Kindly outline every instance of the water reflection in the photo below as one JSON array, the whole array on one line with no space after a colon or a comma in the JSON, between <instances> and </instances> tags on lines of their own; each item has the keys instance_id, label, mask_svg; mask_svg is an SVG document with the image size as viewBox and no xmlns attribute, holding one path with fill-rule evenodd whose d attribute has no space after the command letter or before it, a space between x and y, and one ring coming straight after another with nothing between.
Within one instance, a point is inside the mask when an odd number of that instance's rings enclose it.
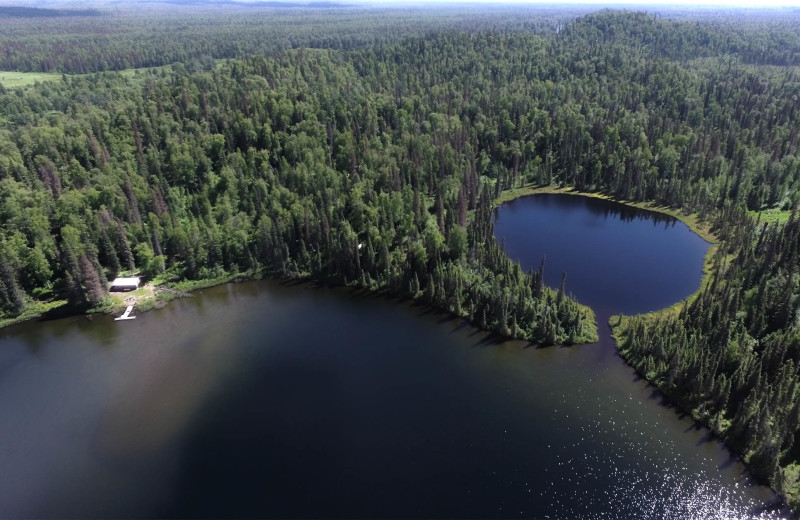
<instances>
[{"instance_id":1,"label":"water reflection","mask_svg":"<svg viewBox=\"0 0 800 520\"><path fill-rule=\"evenodd\" d=\"M555 287L562 269L568 271L567 287L596 311L601 334L600 343L577 348L583 354L592 351L597 375L605 371L616 374L609 383L618 390L605 396L597 380L589 381L595 394L582 395L580 403L562 407L580 412L580 441L572 444L581 454L560 455L558 463L546 470L553 477L542 494L564 518L787 518L792 516L769 489L753 483L739 462L704 428L696 426L685 414L678 412L659 391L645 382L620 360L605 324L612 314L645 312L668 306L691 294L699 286L706 243L675 218L599 199L561 195L539 195L517 200L496 210L495 232L510 256L521 261L523 267L538 267L539 258L546 255L545 281ZM612 485L600 494L596 493L597 482L609 479ZM628 400L636 411L622 413L619 406L627 404L624 395L630 392ZM686 453L693 450L703 458L687 463Z\"/></svg>"},{"instance_id":2,"label":"water reflection","mask_svg":"<svg viewBox=\"0 0 800 520\"><path fill-rule=\"evenodd\" d=\"M75 320L26 324L0 344L0 517L452 517L475 518L780 518L770 507L775 495L749 481L742 468L719 443L663 405L659 395L619 359L606 333L598 344L575 348L532 349L519 342L500 342L460 320L410 303L357 291L268 281L216 287L123 324L96 320L91 325L115 329L88 333ZM26 342L32 338L40 345L33 356Z\"/></svg>"}]
</instances>

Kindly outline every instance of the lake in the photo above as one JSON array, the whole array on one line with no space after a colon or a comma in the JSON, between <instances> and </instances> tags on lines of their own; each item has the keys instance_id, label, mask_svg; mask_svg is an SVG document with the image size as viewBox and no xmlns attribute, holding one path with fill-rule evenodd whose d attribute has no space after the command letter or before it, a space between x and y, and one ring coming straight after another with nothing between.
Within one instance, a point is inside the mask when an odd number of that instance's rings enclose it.
<instances>
[{"instance_id":1,"label":"lake","mask_svg":"<svg viewBox=\"0 0 800 520\"><path fill-rule=\"evenodd\" d=\"M497 209L494 235L504 242L505 250L512 259L519 260L525 269L538 267L545 257L545 284L557 288L560 284L562 272L567 272L566 289L580 301L606 317L613 314L639 314L665 308L684 299L696 291L700 285L704 257L710 244L693 232L683 223L668 215L643 210L603 199L565 194L541 194L514 200Z\"/></svg>"},{"instance_id":2,"label":"lake","mask_svg":"<svg viewBox=\"0 0 800 520\"><path fill-rule=\"evenodd\" d=\"M770 489L752 484L740 464L724 447L671 408L619 358L602 322L600 344L536 349L519 342L495 343L461 320L421 307L349 289L260 281L216 287L121 323L103 315L24 324L0 331L0 517L241 517L689 518L782 518L770 505L776 500ZM500 209L496 232L508 223L506 208L524 221L523 205L539 205L539 198L519 200ZM683 233L685 241L696 239L676 223L647 224L651 233ZM595 297L578 285L579 273L568 272L568 288L587 304ZM602 227L638 224L640 216L613 224L616 208L612 206ZM548 269L561 279L557 253L546 249ZM533 220L525 240L534 240L545 224ZM505 247L512 254L517 240L506 236Z\"/></svg>"}]
</instances>

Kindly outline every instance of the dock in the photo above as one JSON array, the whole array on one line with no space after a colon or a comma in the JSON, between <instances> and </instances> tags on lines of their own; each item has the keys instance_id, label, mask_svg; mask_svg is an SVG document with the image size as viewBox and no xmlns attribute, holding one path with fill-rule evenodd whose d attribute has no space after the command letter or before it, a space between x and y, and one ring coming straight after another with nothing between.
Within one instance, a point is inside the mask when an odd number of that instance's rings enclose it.
<instances>
[{"instance_id":1,"label":"dock","mask_svg":"<svg viewBox=\"0 0 800 520\"><path fill-rule=\"evenodd\" d=\"M129 305L123 314L115 319L115 321L136 319L135 318L137 317L133 316L129 316L132 311L134 307L134 305Z\"/></svg>"}]
</instances>

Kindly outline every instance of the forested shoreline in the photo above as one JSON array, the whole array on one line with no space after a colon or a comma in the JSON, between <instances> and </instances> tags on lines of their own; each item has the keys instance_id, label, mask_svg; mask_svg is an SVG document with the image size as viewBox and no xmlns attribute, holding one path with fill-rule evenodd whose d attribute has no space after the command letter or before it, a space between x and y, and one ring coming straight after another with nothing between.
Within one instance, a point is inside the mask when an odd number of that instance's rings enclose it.
<instances>
[{"instance_id":1,"label":"forested shoreline","mask_svg":"<svg viewBox=\"0 0 800 520\"><path fill-rule=\"evenodd\" d=\"M265 51L242 43L228 60L223 49L195 49L201 29L187 28L185 55L165 49L164 56L180 64L134 73L65 74L61 80L0 93L0 315L16 316L33 302L64 298L80 309L102 304L107 279L133 269L154 277L195 280L235 274L305 277L405 295L464 317L497 333L541 344L588 341L596 336L591 313L568 298L568 288L544 288L541 272L525 273L501 251L492 234L492 204L504 191L525 186L562 186L675 208L709 222L720 243L710 283L678 313L626 320L616 332L621 353L633 366L720 435L797 510L800 463L800 328L799 217L800 47L796 18L753 22L673 20L644 13L604 11L569 21L556 17L538 21L483 18L428 25L426 33L367 33L357 41L330 34L312 42L303 36ZM22 24L0 37L7 67L76 73L160 62L143 60L102 61L120 54L113 46L80 66L70 60L80 53L72 36L61 40L66 52L55 54L50 42L8 44ZM358 35L358 17L353 15L344 34ZM764 223L754 214L769 209L779 217Z\"/></svg>"}]
</instances>

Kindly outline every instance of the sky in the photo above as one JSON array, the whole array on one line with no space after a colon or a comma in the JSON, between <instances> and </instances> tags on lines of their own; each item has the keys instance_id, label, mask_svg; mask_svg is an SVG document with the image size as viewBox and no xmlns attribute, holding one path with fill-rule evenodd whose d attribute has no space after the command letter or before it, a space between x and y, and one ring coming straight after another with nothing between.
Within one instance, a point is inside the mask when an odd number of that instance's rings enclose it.
<instances>
[{"instance_id":1,"label":"sky","mask_svg":"<svg viewBox=\"0 0 800 520\"><path fill-rule=\"evenodd\" d=\"M749 8L800 7L800 0L329 0L338 3L361 5L368 4L373 5L396 6L411 5L415 6L434 5L480 4L487 5L495 4L500 5L575 5L640 7L672 7L717 8L733 7L738 8ZM0 5L23 5L33 7L43 7L49 4L103 4L106 0L0 0ZM295 3L322 1L326 0L286 0ZM237 0L243 3L256 2L260 0Z\"/></svg>"},{"instance_id":2,"label":"sky","mask_svg":"<svg viewBox=\"0 0 800 520\"><path fill-rule=\"evenodd\" d=\"M669 1L661 0L546 0L539 1L525 0L437 0L433 1L423 0L368 0L368 3L390 5L395 4L400 5L415 4L413 5L439 4L479 3L484 4L549 5L595 5L656 6L730 7L749 8L794 7L800 7L800 0L673 0ZM359 0L354 1L350 3L363 3Z\"/></svg>"}]
</instances>

